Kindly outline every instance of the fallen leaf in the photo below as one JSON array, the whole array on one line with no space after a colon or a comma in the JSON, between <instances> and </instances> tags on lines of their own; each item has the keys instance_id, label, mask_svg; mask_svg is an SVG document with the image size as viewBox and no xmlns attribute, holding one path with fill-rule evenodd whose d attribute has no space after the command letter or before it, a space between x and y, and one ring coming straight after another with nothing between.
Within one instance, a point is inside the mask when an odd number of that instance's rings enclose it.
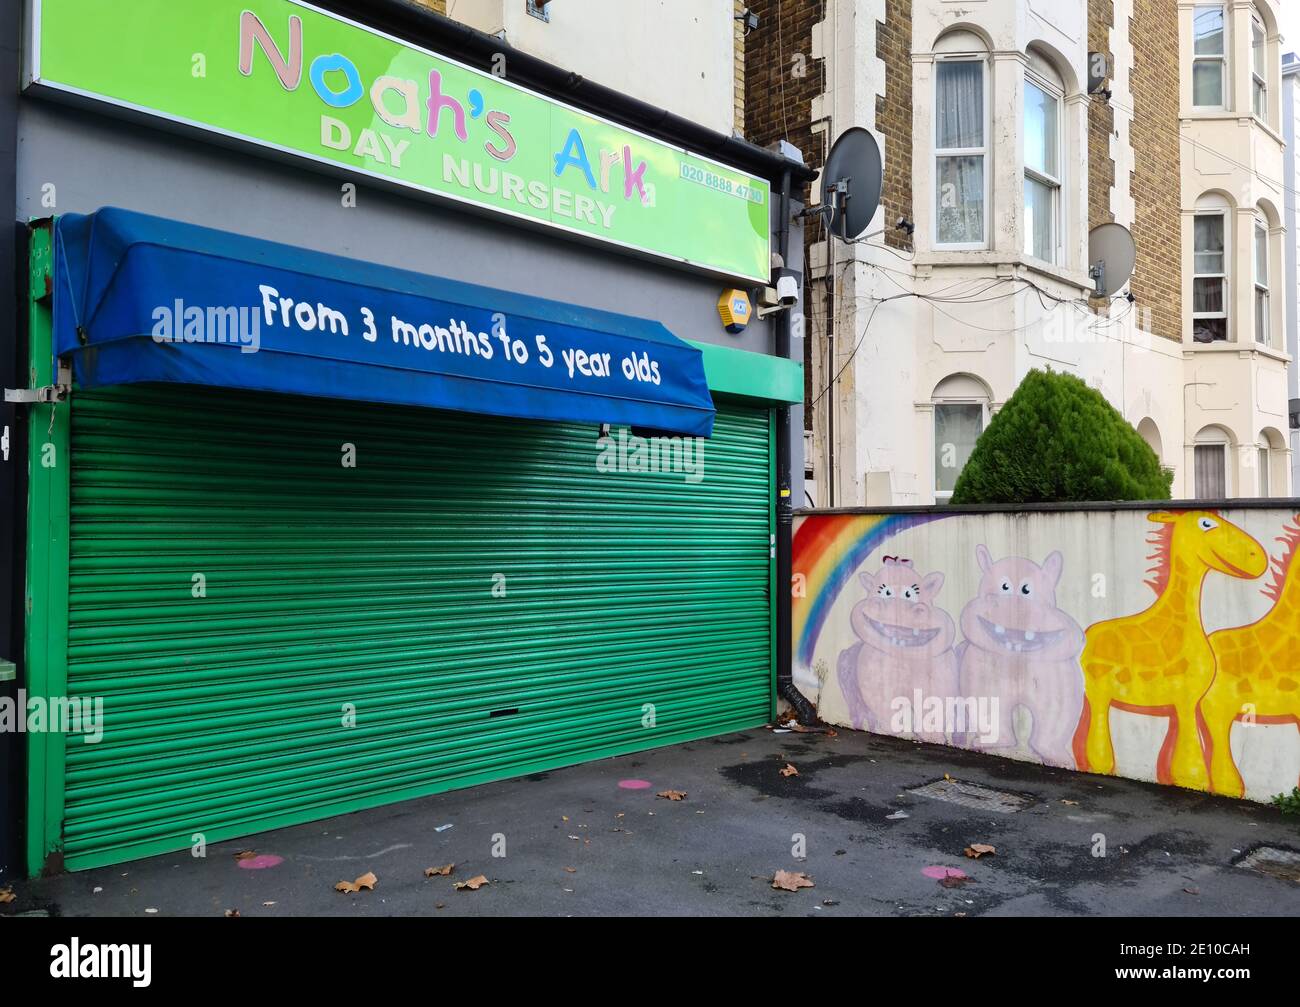
<instances>
[{"instance_id":1,"label":"fallen leaf","mask_svg":"<svg viewBox=\"0 0 1300 1007\"><path fill-rule=\"evenodd\" d=\"M1064 805L1073 806L1078 806L1079 802L1077 801L1062 799L1060 803Z\"/></svg>"},{"instance_id":2,"label":"fallen leaf","mask_svg":"<svg viewBox=\"0 0 1300 1007\"><path fill-rule=\"evenodd\" d=\"M257 856L256 852L251 850L243 850L234 854L234 859L238 860L245 860L253 858Z\"/></svg>"},{"instance_id":3,"label":"fallen leaf","mask_svg":"<svg viewBox=\"0 0 1300 1007\"><path fill-rule=\"evenodd\" d=\"M780 775L787 778L791 777L800 776L799 772L796 767L789 763L787 763L780 771Z\"/></svg>"},{"instance_id":4,"label":"fallen leaf","mask_svg":"<svg viewBox=\"0 0 1300 1007\"><path fill-rule=\"evenodd\" d=\"M454 868L455 864L448 864L438 867L430 867L425 869L424 874L426 878L437 876L449 876L452 872Z\"/></svg>"},{"instance_id":5,"label":"fallen leaf","mask_svg":"<svg viewBox=\"0 0 1300 1007\"><path fill-rule=\"evenodd\" d=\"M1184 892L1191 895L1199 895L1199 889L1193 888L1184 888Z\"/></svg>"},{"instance_id":6,"label":"fallen leaf","mask_svg":"<svg viewBox=\"0 0 1300 1007\"><path fill-rule=\"evenodd\" d=\"M771 880L771 887L774 889L794 892L802 888L815 887L814 883L804 872L790 872L782 870L778 870Z\"/></svg>"},{"instance_id":7,"label":"fallen leaf","mask_svg":"<svg viewBox=\"0 0 1300 1007\"><path fill-rule=\"evenodd\" d=\"M975 859L977 859L984 855L991 855L996 853L996 848L991 845L979 843L968 845L964 851L966 856Z\"/></svg>"},{"instance_id":8,"label":"fallen leaf","mask_svg":"<svg viewBox=\"0 0 1300 1007\"><path fill-rule=\"evenodd\" d=\"M364 889L373 890L376 883L377 879L373 872L368 872L352 882L342 881L335 885L335 890L340 892L351 893L356 893Z\"/></svg>"},{"instance_id":9,"label":"fallen leaf","mask_svg":"<svg viewBox=\"0 0 1300 1007\"><path fill-rule=\"evenodd\" d=\"M657 797L667 799L671 801L681 801L687 796L687 792L679 791L670 789L658 793Z\"/></svg>"},{"instance_id":10,"label":"fallen leaf","mask_svg":"<svg viewBox=\"0 0 1300 1007\"><path fill-rule=\"evenodd\" d=\"M572 867L565 867L564 870L568 873L572 873L570 874L576 873L576 868Z\"/></svg>"},{"instance_id":11,"label":"fallen leaf","mask_svg":"<svg viewBox=\"0 0 1300 1007\"><path fill-rule=\"evenodd\" d=\"M955 782L949 774L945 772L944 777L945 781Z\"/></svg>"},{"instance_id":12,"label":"fallen leaf","mask_svg":"<svg viewBox=\"0 0 1300 1007\"><path fill-rule=\"evenodd\" d=\"M7 904L13 902L16 898L16 897L11 888L7 887L0 890L0 904Z\"/></svg>"},{"instance_id":13,"label":"fallen leaf","mask_svg":"<svg viewBox=\"0 0 1300 1007\"><path fill-rule=\"evenodd\" d=\"M466 881L455 883L454 890L470 890L475 891L485 885L489 884L488 879L483 875L478 875Z\"/></svg>"},{"instance_id":14,"label":"fallen leaf","mask_svg":"<svg viewBox=\"0 0 1300 1007\"><path fill-rule=\"evenodd\" d=\"M233 909L227 909L224 914L226 918L239 918L241 915L239 910Z\"/></svg>"},{"instance_id":15,"label":"fallen leaf","mask_svg":"<svg viewBox=\"0 0 1300 1007\"><path fill-rule=\"evenodd\" d=\"M951 889L960 888L970 883L975 882L973 878L963 875L948 875L938 880L939 885L945 888Z\"/></svg>"}]
</instances>

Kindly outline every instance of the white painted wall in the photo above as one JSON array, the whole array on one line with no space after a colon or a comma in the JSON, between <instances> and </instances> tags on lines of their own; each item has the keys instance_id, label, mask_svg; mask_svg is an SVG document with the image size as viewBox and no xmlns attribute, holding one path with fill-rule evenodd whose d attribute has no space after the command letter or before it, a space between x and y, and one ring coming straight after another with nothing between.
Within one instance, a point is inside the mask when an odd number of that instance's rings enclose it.
<instances>
[{"instance_id":1,"label":"white painted wall","mask_svg":"<svg viewBox=\"0 0 1300 1007\"><path fill-rule=\"evenodd\" d=\"M492 35L503 30L510 45L610 87L729 135L734 132L735 43L732 0L554 0L548 5L549 23L527 14L525 0L448 0L448 16Z\"/></svg>"},{"instance_id":2,"label":"white painted wall","mask_svg":"<svg viewBox=\"0 0 1300 1007\"><path fill-rule=\"evenodd\" d=\"M1116 300L1107 318L1087 309L1087 32L1086 3L1055 0L916 0L913 10L913 168L914 256L885 248L878 233L895 224L879 212L864 243L813 248L814 275L835 277L833 346L814 341L813 397L821 396L813 452L820 507L934 503L933 391L946 377L966 373L985 386L990 411L995 413L1031 368L1072 371L1100 390L1132 425L1155 426L1162 462L1174 471L1173 495L1192 496L1191 445L1197 431L1212 421L1238 431L1230 493L1255 495L1258 432L1266 428L1286 431L1286 371L1282 311L1276 312L1277 342L1270 352L1237 343L1203 352L1190 341L1191 217L1185 215L1185 342L1150 336L1143 307ZM985 37L991 68L990 246L982 251L947 251L933 247L933 43L949 29L970 29ZM1031 46L1049 54L1066 84L1064 198L1065 259L1054 267L1023 255L1023 98L1027 53ZM828 92L814 104L813 121L823 125L827 142L854 124L875 130L875 95L887 94L884 64L876 58L875 23L884 18L884 0L827 0L826 20L815 30L813 55L826 58ZM1249 158L1248 169L1224 182L1245 199L1282 202L1281 176L1281 145L1270 131L1234 115L1227 122L1186 122L1197 143L1184 146L1184 199L1204 181L1193 175L1205 165L1187 152L1207 148ZM1136 211L1128 180L1134 161L1130 138L1133 105L1130 76L1141 37L1128 38L1133 0L1116 0L1116 27L1112 30L1115 184L1110 205L1120 223L1132 225ZM1289 466L1283 457L1274 467L1273 495L1290 493ZM1248 264L1250 234L1243 214L1234 255ZM1236 286L1237 310L1249 310L1252 286ZM1282 227L1272 234L1278 263L1285 243Z\"/></svg>"},{"instance_id":3,"label":"white painted wall","mask_svg":"<svg viewBox=\"0 0 1300 1007\"><path fill-rule=\"evenodd\" d=\"M1182 176L1184 227L1184 348L1186 352L1184 465L1191 471L1196 435L1209 425L1221 427L1229 436L1229 493L1233 496L1259 496L1258 448L1265 435L1277 438L1283 448L1270 463L1270 496L1288 496L1292 490L1288 409L1288 370L1293 359L1287 351L1288 302L1285 277L1286 245L1295 238L1284 217L1286 199L1281 60L1277 0L1257 0L1257 4L1228 3L1228 80L1227 109L1211 112L1192 107L1190 66L1193 47L1193 4L1180 2L1182 83ZM1230 204L1229 264L1230 310L1228 342L1198 345L1192 338L1193 223L1198 199L1207 193L1218 193ZM1268 345L1258 343L1255 336L1253 243L1256 214L1262 212L1270 223L1270 328ZM1252 10L1258 10L1266 23L1269 50L1268 109L1263 122L1251 115L1250 32Z\"/></svg>"}]
</instances>

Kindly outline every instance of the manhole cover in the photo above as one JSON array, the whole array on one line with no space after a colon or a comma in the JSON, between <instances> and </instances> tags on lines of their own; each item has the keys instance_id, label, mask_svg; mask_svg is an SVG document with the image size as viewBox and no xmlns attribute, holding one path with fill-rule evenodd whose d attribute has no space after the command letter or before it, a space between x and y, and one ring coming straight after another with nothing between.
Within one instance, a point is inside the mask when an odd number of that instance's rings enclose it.
<instances>
[{"instance_id":1,"label":"manhole cover","mask_svg":"<svg viewBox=\"0 0 1300 1007\"><path fill-rule=\"evenodd\" d=\"M1025 796L1001 791L973 784L944 779L907 791L912 794L936 799L979 810L1008 814L1018 812L1033 803L1032 799Z\"/></svg>"},{"instance_id":2,"label":"manhole cover","mask_svg":"<svg viewBox=\"0 0 1300 1007\"><path fill-rule=\"evenodd\" d=\"M1236 866L1283 880L1300 882L1300 852L1275 847L1260 847L1238 860Z\"/></svg>"}]
</instances>

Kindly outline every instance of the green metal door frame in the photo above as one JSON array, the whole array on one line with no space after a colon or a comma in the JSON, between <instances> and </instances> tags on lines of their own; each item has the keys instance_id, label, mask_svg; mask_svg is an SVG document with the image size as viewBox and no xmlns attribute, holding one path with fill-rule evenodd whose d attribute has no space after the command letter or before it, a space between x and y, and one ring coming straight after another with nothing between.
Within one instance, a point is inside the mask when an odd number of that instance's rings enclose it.
<instances>
[{"instance_id":1,"label":"green metal door frame","mask_svg":"<svg viewBox=\"0 0 1300 1007\"><path fill-rule=\"evenodd\" d=\"M28 415L28 538L26 545L25 624L24 640L27 696L43 700L65 696L67 685L70 507L70 408L69 404L31 404ZM26 863L29 876L60 868L61 835L64 812L64 737L48 731L27 731L26 736L28 761ZM52 345L52 312L54 271L51 221L42 221L32 226L30 247L29 326L29 388L53 385L56 376Z\"/></svg>"}]
</instances>

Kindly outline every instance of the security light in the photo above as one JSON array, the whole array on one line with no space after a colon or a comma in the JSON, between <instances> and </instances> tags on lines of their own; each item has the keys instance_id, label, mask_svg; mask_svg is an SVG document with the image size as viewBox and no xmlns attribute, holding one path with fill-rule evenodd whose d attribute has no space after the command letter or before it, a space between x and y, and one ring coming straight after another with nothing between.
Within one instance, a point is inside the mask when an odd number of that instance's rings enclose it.
<instances>
[{"instance_id":1,"label":"security light","mask_svg":"<svg viewBox=\"0 0 1300 1007\"><path fill-rule=\"evenodd\" d=\"M744 33L747 35L752 31L758 28L759 24L759 16L746 7L741 14L735 15L733 19L742 22L744 27Z\"/></svg>"}]
</instances>

